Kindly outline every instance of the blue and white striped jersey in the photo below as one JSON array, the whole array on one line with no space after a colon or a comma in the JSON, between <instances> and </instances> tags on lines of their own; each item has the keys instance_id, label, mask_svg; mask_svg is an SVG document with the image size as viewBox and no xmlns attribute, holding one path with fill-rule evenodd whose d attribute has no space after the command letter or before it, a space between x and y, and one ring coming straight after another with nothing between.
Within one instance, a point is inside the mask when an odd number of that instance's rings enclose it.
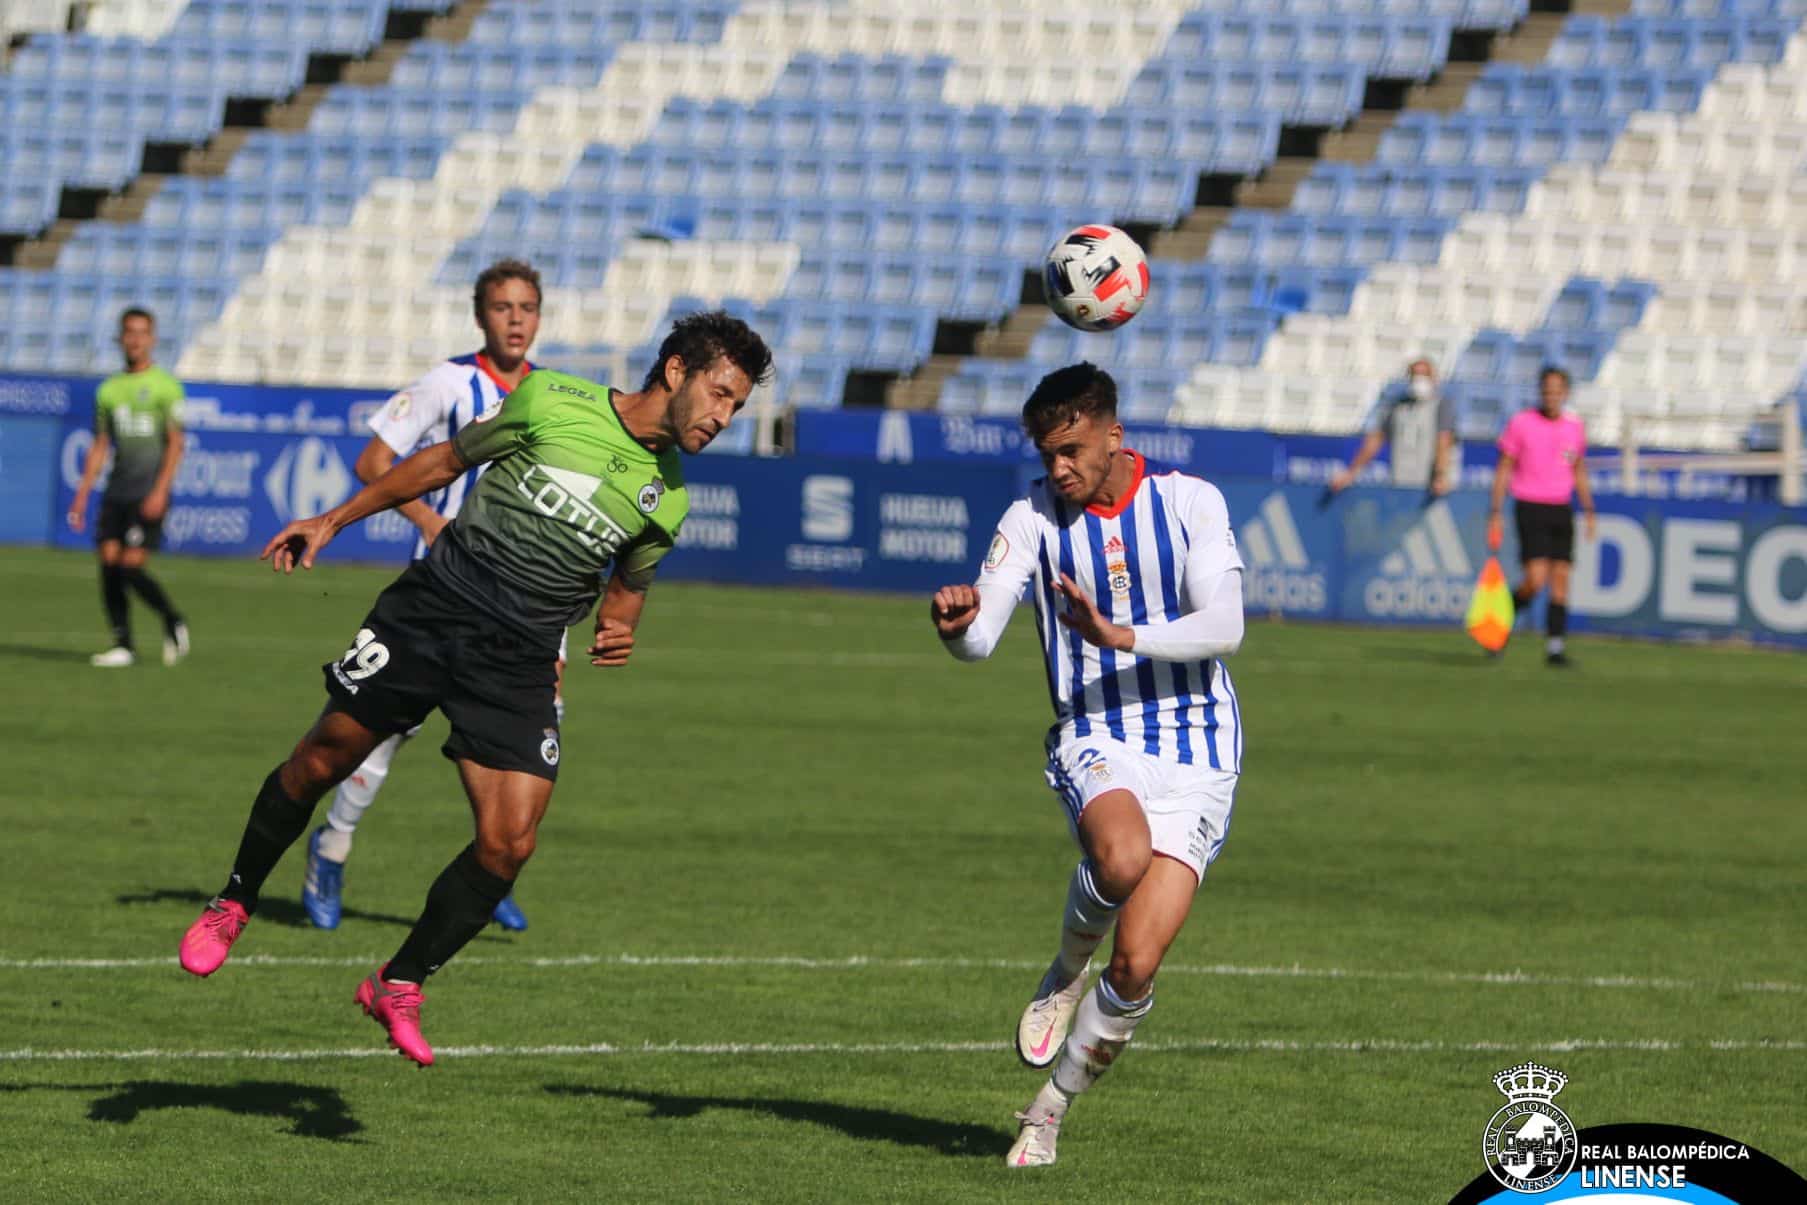
<instances>
[{"instance_id":1,"label":"blue and white striped jersey","mask_svg":"<svg viewBox=\"0 0 1807 1205\"><path fill-rule=\"evenodd\" d=\"M393 396L369 422L370 429L401 458L448 439L480 415L499 406L509 390L492 371L487 358L480 352L446 360ZM422 498L447 520L456 516L467 493L484 467L479 465L441 489ZM424 538L417 538L414 556L418 560L428 553Z\"/></svg>"},{"instance_id":2,"label":"blue and white striped jersey","mask_svg":"<svg viewBox=\"0 0 1807 1205\"><path fill-rule=\"evenodd\" d=\"M978 580L984 633L974 633L974 642L994 644L1023 590L1032 591L1058 741L1104 735L1161 758L1239 774L1243 745L1239 705L1229 670L1220 657L1191 662L1160 660L1093 646L1055 619L1065 605L1053 588L1063 573L1072 578L1111 623L1129 625L1171 623L1208 605L1221 578L1243 570L1222 492L1201 478L1178 472L1149 472L1139 453L1134 456L1135 483L1112 510L1077 509L1041 480L1003 515ZM1240 590L1229 592L1240 615Z\"/></svg>"}]
</instances>

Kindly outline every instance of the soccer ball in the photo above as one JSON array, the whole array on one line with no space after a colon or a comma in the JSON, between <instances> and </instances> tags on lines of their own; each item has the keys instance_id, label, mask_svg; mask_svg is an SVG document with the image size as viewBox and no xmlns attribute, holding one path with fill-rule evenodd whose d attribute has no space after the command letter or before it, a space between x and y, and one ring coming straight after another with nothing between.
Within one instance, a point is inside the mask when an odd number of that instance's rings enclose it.
<instances>
[{"instance_id":1,"label":"soccer ball","mask_svg":"<svg viewBox=\"0 0 1807 1205\"><path fill-rule=\"evenodd\" d=\"M1121 326L1137 314L1147 298L1150 279L1146 255L1140 246L1121 229L1104 225L1084 225L1073 230L1057 241L1045 257L1044 282L1047 305L1067 324L1083 331L1100 332Z\"/></svg>"}]
</instances>

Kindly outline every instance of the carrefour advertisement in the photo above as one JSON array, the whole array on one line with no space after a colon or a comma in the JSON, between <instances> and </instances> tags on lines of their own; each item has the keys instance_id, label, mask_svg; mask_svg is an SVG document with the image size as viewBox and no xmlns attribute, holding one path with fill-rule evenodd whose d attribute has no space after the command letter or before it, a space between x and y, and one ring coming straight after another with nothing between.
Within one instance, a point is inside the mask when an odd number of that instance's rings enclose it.
<instances>
[{"instance_id":1,"label":"carrefour advertisement","mask_svg":"<svg viewBox=\"0 0 1807 1205\"><path fill-rule=\"evenodd\" d=\"M253 556L288 520L320 513L348 497L359 484L351 469L368 437L225 432L190 429L163 528L163 550L180 553ZM334 555L350 561L400 561L410 555L417 532L395 512L384 512L344 531L334 543ZM68 511L93 437L84 425L67 426L57 449L55 484L57 517ZM60 547L89 547L92 534L79 534L57 521L51 542Z\"/></svg>"}]
</instances>

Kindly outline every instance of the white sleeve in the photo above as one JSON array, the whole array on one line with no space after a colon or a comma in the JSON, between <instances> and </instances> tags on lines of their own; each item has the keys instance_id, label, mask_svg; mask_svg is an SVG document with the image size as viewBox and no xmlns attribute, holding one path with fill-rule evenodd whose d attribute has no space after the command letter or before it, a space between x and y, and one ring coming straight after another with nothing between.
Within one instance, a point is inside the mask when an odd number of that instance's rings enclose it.
<instances>
[{"instance_id":1,"label":"white sleeve","mask_svg":"<svg viewBox=\"0 0 1807 1205\"><path fill-rule=\"evenodd\" d=\"M1032 509L1027 501L1018 501L1009 508L1001 519L975 585L979 598L979 611L974 621L960 636L943 642L953 656L962 661L984 660L995 650L1026 587L1033 576L1036 560L1033 548L1035 538Z\"/></svg>"},{"instance_id":2,"label":"white sleeve","mask_svg":"<svg viewBox=\"0 0 1807 1205\"><path fill-rule=\"evenodd\" d=\"M1244 632L1241 561L1221 491L1200 481L1183 513L1188 543L1184 575L1188 611L1175 621L1134 626L1134 654L1158 660L1191 661L1232 654L1239 648Z\"/></svg>"},{"instance_id":3,"label":"white sleeve","mask_svg":"<svg viewBox=\"0 0 1807 1205\"><path fill-rule=\"evenodd\" d=\"M369 421L370 430L400 457L410 455L428 435L442 425L451 406L449 374L436 369L395 394Z\"/></svg>"}]
</instances>

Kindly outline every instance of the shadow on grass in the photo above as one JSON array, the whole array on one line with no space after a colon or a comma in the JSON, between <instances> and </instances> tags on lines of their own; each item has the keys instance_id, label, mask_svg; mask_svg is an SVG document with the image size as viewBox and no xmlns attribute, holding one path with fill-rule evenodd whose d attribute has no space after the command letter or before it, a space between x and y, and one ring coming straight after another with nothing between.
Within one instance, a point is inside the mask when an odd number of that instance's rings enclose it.
<instances>
[{"instance_id":1,"label":"shadow on grass","mask_svg":"<svg viewBox=\"0 0 1807 1205\"><path fill-rule=\"evenodd\" d=\"M211 894L192 888L148 888L141 891L122 893L114 897L117 904L126 906L175 902L186 903L199 907L213 898ZM260 901L256 915L257 920L293 927L313 928L305 910L297 900L276 895L266 889L266 893ZM342 907L342 917L346 919L412 928L417 918L371 912L351 907ZM474 940L503 941L507 939L484 932Z\"/></svg>"},{"instance_id":2,"label":"shadow on grass","mask_svg":"<svg viewBox=\"0 0 1807 1205\"><path fill-rule=\"evenodd\" d=\"M351 1115L342 1096L335 1090L292 1083L253 1081L216 1085L159 1081L136 1081L110 1086L115 1092L92 1102L88 1116L91 1121L130 1125L146 1112L159 1109L216 1109L246 1117L269 1117L289 1121L291 1135L338 1141L359 1133L365 1127Z\"/></svg>"},{"instance_id":3,"label":"shadow on grass","mask_svg":"<svg viewBox=\"0 0 1807 1205\"><path fill-rule=\"evenodd\" d=\"M927 1148L948 1156L999 1158L1008 1150L1013 1137L1001 1131L983 1126L923 1117L882 1109L842 1105L829 1102L780 1098L691 1096L569 1084L547 1084L547 1093L572 1097L598 1097L646 1104L651 1118L692 1118L710 1109L733 1109L831 1128L856 1139Z\"/></svg>"},{"instance_id":4,"label":"shadow on grass","mask_svg":"<svg viewBox=\"0 0 1807 1205\"><path fill-rule=\"evenodd\" d=\"M90 658L90 653L76 650L8 643L0 643L0 657L14 657L33 660L67 663L85 662Z\"/></svg>"}]
</instances>

